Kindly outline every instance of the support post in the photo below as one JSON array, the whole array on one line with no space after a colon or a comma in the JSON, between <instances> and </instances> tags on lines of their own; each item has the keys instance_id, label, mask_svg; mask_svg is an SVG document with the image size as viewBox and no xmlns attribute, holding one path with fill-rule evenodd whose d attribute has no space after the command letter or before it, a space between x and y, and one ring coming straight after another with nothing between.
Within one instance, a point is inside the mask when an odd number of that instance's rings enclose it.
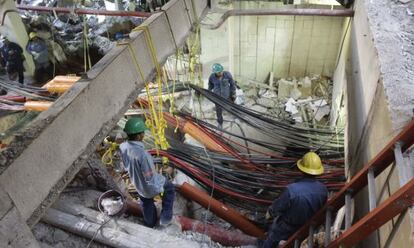
<instances>
[{"instance_id":1,"label":"support post","mask_svg":"<svg viewBox=\"0 0 414 248\"><path fill-rule=\"evenodd\" d=\"M327 247L329 244L331 240L331 232L332 214L332 208L330 207L328 207L326 212L325 229L324 246L325 247Z\"/></svg>"},{"instance_id":2,"label":"support post","mask_svg":"<svg viewBox=\"0 0 414 248\"><path fill-rule=\"evenodd\" d=\"M352 196L350 191L348 191L345 196L345 229L346 231L349 227L350 229L352 218L351 214L352 206Z\"/></svg>"},{"instance_id":3,"label":"support post","mask_svg":"<svg viewBox=\"0 0 414 248\"><path fill-rule=\"evenodd\" d=\"M367 175L368 183L369 202L369 210L371 211L376 208L376 194L375 179L374 172L373 168L370 168Z\"/></svg>"}]
</instances>

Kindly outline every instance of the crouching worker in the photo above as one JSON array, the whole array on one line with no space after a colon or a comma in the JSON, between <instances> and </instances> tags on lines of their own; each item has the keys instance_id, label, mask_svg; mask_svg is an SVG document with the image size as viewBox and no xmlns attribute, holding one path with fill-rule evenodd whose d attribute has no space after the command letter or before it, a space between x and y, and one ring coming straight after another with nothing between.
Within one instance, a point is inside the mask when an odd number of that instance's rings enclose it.
<instances>
[{"instance_id":1,"label":"crouching worker","mask_svg":"<svg viewBox=\"0 0 414 248\"><path fill-rule=\"evenodd\" d=\"M315 152L308 152L297 163L297 167L303 174L303 178L287 186L278 199L275 200L269 208L266 214L267 219L274 219L270 228L267 239L263 242L260 242L262 248L269 248L278 247L280 241L286 240L299 229L326 203L328 191L325 185L315 179L315 176L323 175L324 169L320 158Z\"/></svg>"},{"instance_id":2,"label":"crouching worker","mask_svg":"<svg viewBox=\"0 0 414 248\"><path fill-rule=\"evenodd\" d=\"M162 210L160 216L160 225L164 226L169 224L171 222L173 215L173 206L175 195L174 185L156 171L152 157L145 149L142 142L145 130L148 130L142 118L131 118L126 123L124 130L128 136L128 141L124 142L120 145L120 150L124 166L128 172L131 180L136 188L141 200L143 204L143 212L145 225L152 228L157 224L157 213L153 198L162 193Z\"/></svg>"}]
</instances>

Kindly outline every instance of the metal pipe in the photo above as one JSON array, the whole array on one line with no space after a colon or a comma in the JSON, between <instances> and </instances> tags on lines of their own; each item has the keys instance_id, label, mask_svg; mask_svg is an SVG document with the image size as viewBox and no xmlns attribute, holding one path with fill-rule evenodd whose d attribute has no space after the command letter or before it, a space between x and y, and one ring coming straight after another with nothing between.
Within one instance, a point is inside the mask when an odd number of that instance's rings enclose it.
<instances>
[{"instance_id":1,"label":"metal pipe","mask_svg":"<svg viewBox=\"0 0 414 248\"><path fill-rule=\"evenodd\" d=\"M24 105L24 109L27 111L46 111L53 103L54 102L46 101L26 101Z\"/></svg>"},{"instance_id":2,"label":"metal pipe","mask_svg":"<svg viewBox=\"0 0 414 248\"><path fill-rule=\"evenodd\" d=\"M224 153L228 153L221 145L209 137L206 133L201 130L195 125L189 121L185 121L185 123L183 126L182 130L186 133L188 134L199 142L207 147L207 149L211 150L212 151Z\"/></svg>"},{"instance_id":3,"label":"metal pipe","mask_svg":"<svg viewBox=\"0 0 414 248\"><path fill-rule=\"evenodd\" d=\"M232 246L230 247L241 246L252 245L256 244L257 240L256 238L238 232L226 230L222 228L210 224L206 224L200 221L191 219L183 216L178 216L177 219L181 225L182 231L193 231L198 233L202 233L210 237L214 241L219 243L225 246Z\"/></svg>"},{"instance_id":4,"label":"metal pipe","mask_svg":"<svg viewBox=\"0 0 414 248\"><path fill-rule=\"evenodd\" d=\"M244 10L236 9L227 11L220 17L219 21L215 24L203 24L203 27L210 29L216 29L220 27L229 17L234 16L272 16L276 15L295 16L320 16L343 17L354 17L354 11L346 9L342 10L342 9L335 10L327 9L287 9L281 8L279 9L250 9Z\"/></svg>"},{"instance_id":5,"label":"metal pipe","mask_svg":"<svg viewBox=\"0 0 414 248\"><path fill-rule=\"evenodd\" d=\"M151 13L146 12L130 11L112 11L104 10L86 9L74 8L52 7L35 6L25 5L17 5L16 8L22 10L34 11L41 12L48 12L65 13L69 13L67 14L73 13L79 15L93 15L116 16L128 16L144 18L151 16Z\"/></svg>"},{"instance_id":6,"label":"metal pipe","mask_svg":"<svg viewBox=\"0 0 414 248\"><path fill-rule=\"evenodd\" d=\"M56 93L61 94L67 91L71 87L72 87L74 83L49 83L44 86L48 92L52 93Z\"/></svg>"},{"instance_id":7,"label":"metal pipe","mask_svg":"<svg viewBox=\"0 0 414 248\"><path fill-rule=\"evenodd\" d=\"M225 205L212 197L203 191L187 183L183 183L179 188L181 194L185 197L189 199L193 200L214 213L219 217L228 222L242 231L248 235L264 239L265 237L264 231L257 227L248 220L234 209Z\"/></svg>"},{"instance_id":8,"label":"metal pipe","mask_svg":"<svg viewBox=\"0 0 414 248\"><path fill-rule=\"evenodd\" d=\"M219 243L225 246L241 246L252 245L256 243L257 239L253 237L238 232L226 230L217 226L203 223L203 222L182 216L177 216L177 220L181 226L182 231L191 231L204 234L210 237L214 241ZM126 198L126 204L127 206L126 211L131 214L137 216L142 216L143 211L141 205L134 201L128 200Z\"/></svg>"}]
</instances>

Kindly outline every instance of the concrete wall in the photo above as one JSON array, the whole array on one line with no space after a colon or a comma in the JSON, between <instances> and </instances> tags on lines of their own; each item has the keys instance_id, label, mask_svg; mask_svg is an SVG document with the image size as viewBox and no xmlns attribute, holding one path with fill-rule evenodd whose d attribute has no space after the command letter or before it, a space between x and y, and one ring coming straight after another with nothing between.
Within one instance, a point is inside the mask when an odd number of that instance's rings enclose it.
<instances>
[{"instance_id":1,"label":"concrete wall","mask_svg":"<svg viewBox=\"0 0 414 248\"><path fill-rule=\"evenodd\" d=\"M385 28L381 30L381 25L372 23L378 18L382 20L377 23L384 23L393 22L396 14L390 15L390 9L395 9L395 6L388 6L390 2L378 5L376 0L375 7L369 0L356 1L355 16L350 27L349 49L348 53L343 53L339 60L338 66L334 75L334 91L333 98L334 108L338 108L337 101L341 94L347 97L347 123L346 152L347 172L352 176L371 159L402 129L404 125L413 116L407 109L414 107L406 96L413 90L411 81L411 88L399 95L395 95L396 85L400 85L404 88L410 84L406 79L410 76L410 71L402 71L399 78L394 77L396 72L389 70L389 63L394 64L397 71L403 66L407 58L399 55L403 54L402 49L406 49L406 45L395 39L386 48L383 44L388 35L395 37L399 35ZM379 203L386 199L399 188L398 169L390 167L376 178L377 196ZM404 219L389 247L413 247L412 230L410 224L409 214ZM391 230L395 227L395 219L380 228L379 232L372 235L362 243L360 247L383 247L390 235ZM365 215L368 211L368 195L366 189L355 196L355 221ZM392 24L402 27L404 22L399 20L400 24L394 23ZM395 55L390 57L389 50L394 51ZM380 59L385 55L389 56L387 60ZM409 56L407 60L412 60L414 56ZM403 97L398 102L397 97Z\"/></svg>"},{"instance_id":2,"label":"concrete wall","mask_svg":"<svg viewBox=\"0 0 414 248\"><path fill-rule=\"evenodd\" d=\"M71 89L58 99L50 109L40 114L36 120L21 134L10 145L8 149L0 154L0 186L10 197L22 220L27 222L30 226L35 224L44 212L53 202L66 185L71 180L88 157L116 123L135 99L145 83L153 78L155 66L152 61L149 46L146 42L144 31L140 31L132 34L131 46L135 53L143 74L143 79L133 61L133 57L127 45L117 46L92 68L87 74L87 78L80 80ZM176 46L182 46L189 33L193 23L202 15L207 5L207 1L196 1L186 0L172 0L164 8L164 12L154 14L143 23L148 26L156 50L158 62L163 63L169 55L174 53ZM0 219L0 226L6 220ZM167 15L172 26L168 24Z\"/></svg>"},{"instance_id":3,"label":"concrete wall","mask_svg":"<svg viewBox=\"0 0 414 248\"><path fill-rule=\"evenodd\" d=\"M344 18L340 17L314 17L292 16L244 16L242 17L231 17L217 30L202 29L202 58L204 78L207 78L211 70L211 65L216 62L223 63L226 69L231 71L237 79L242 81L250 79L262 82L266 80L271 71L275 72L275 77L301 77L312 74L321 74L332 77L334 71L342 33ZM234 3L232 8L239 9L277 8L282 6L280 2L260 2L242 1ZM209 24L215 21L220 14L209 15Z\"/></svg>"}]
</instances>

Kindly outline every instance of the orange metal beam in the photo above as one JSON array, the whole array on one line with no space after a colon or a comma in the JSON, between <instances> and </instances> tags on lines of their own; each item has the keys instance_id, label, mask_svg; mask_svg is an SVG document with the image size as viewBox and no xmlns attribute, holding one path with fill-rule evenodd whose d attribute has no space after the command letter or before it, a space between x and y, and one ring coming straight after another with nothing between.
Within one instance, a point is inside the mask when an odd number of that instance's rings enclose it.
<instances>
[{"instance_id":1,"label":"orange metal beam","mask_svg":"<svg viewBox=\"0 0 414 248\"><path fill-rule=\"evenodd\" d=\"M328 248L341 247L351 247L361 241L371 233L376 230L397 215L402 212L406 209L414 204L414 179L411 180L380 205L361 219L338 238L329 244Z\"/></svg>"},{"instance_id":2,"label":"orange metal beam","mask_svg":"<svg viewBox=\"0 0 414 248\"><path fill-rule=\"evenodd\" d=\"M293 247L295 239L303 239L307 236L310 225L318 226L324 222L327 209L330 208L334 212L338 211L345 203L345 196L348 191L353 195L354 195L367 185L367 175L370 168L373 168L375 176L384 171L395 159L393 150L396 143L403 142L402 153L414 144L414 120L411 120L406 126L396 137L392 140L371 160L353 177L349 183L348 183L327 202L322 209L319 210L307 223L288 239L288 241L281 248Z\"/></svg>"}]
</instances>

